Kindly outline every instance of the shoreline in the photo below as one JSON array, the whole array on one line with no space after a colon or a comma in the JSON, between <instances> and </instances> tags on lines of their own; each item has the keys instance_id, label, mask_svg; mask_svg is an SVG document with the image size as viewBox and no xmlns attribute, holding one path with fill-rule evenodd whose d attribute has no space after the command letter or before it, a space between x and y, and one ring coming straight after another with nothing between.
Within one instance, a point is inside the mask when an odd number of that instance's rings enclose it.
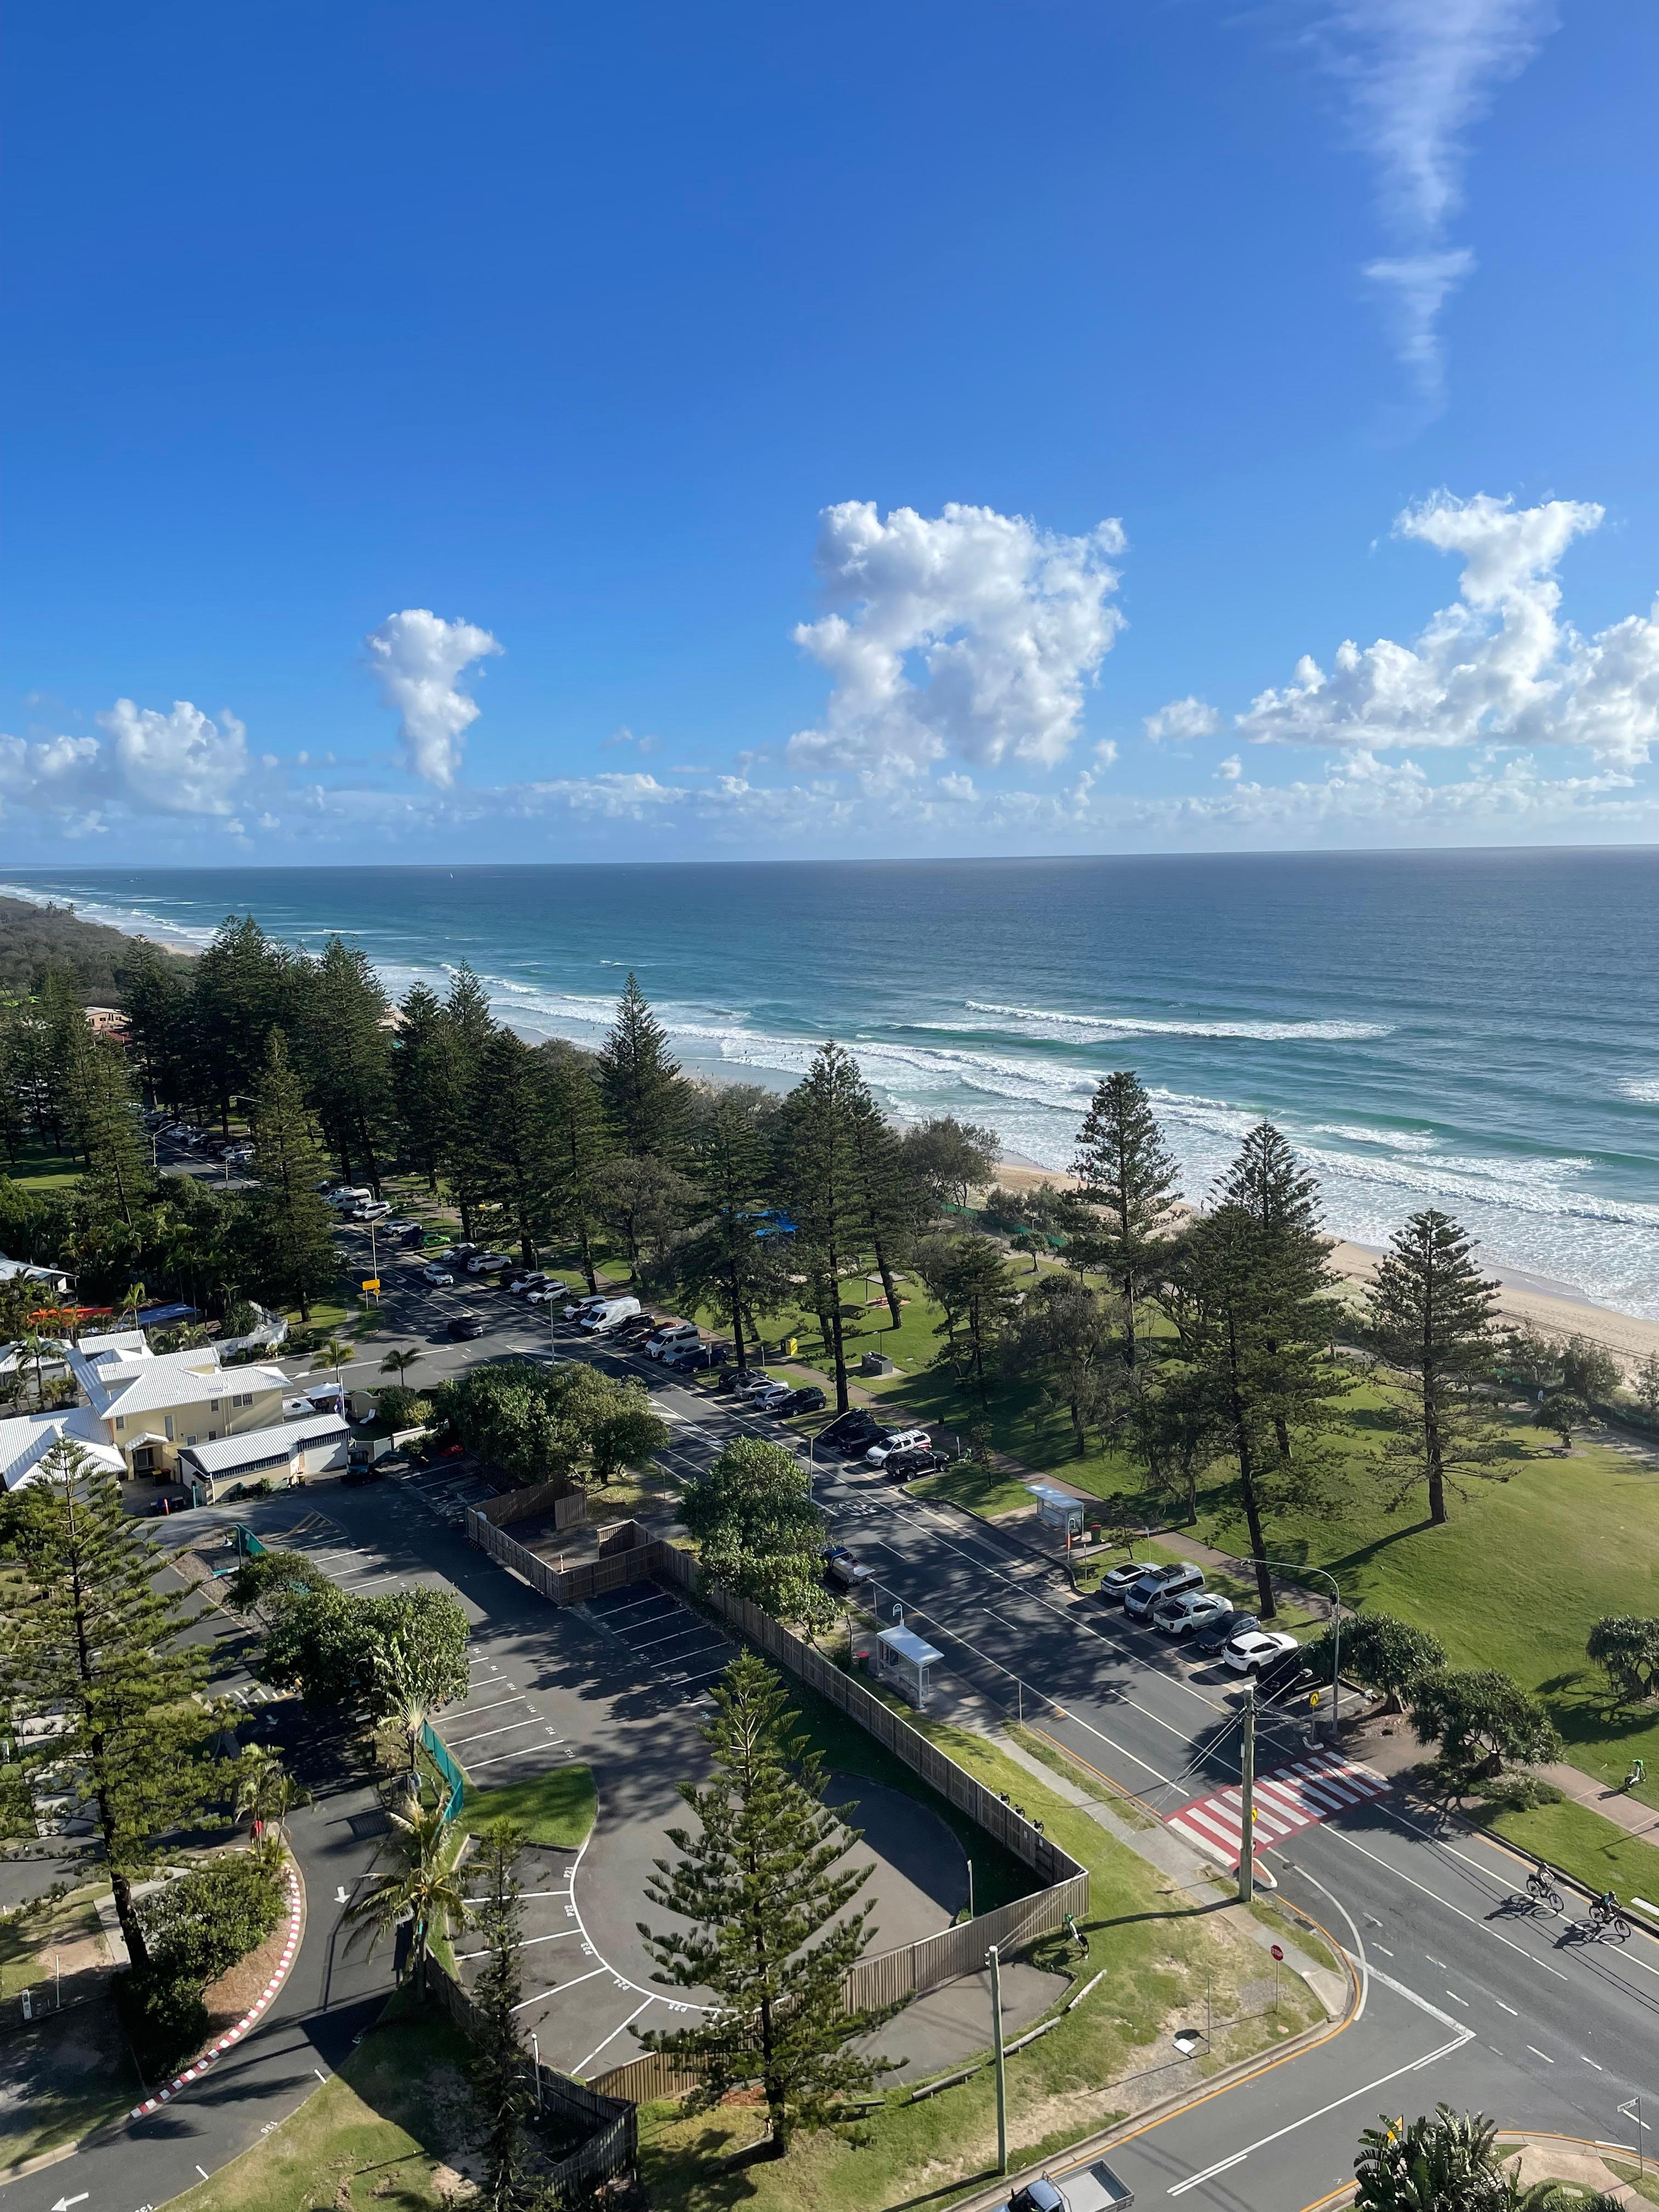
<instances>
[{"instance_id":1,"label":"shoreline","mask_svg":"<svg viewBox=\"0 0 1659 2212\"><path fill-rule=\"evenodd\" d=\"M1659 1354L1659 1321L1648 1320L1596 1304L1566 1285L1547 1285L1534 1274L1481 1261L1483 1270L1498 1284L1498 1310L1502 1320L1531 1325L1550 1337L1582 1335L1607 1350L1628 1371L1651 1355ZM1343 1279L1364 1286L1370 1283L1382 1249L1337 1238L1330 1255L1332 1266ZM1045 1182L1063 1188L1076 1188L1076 1179L1067 1173L1046 1170L1018 1159L1002 1159L998 1162L998 1181L1006 1188L1023 1191Z\"/></svg>"}]
</instances>

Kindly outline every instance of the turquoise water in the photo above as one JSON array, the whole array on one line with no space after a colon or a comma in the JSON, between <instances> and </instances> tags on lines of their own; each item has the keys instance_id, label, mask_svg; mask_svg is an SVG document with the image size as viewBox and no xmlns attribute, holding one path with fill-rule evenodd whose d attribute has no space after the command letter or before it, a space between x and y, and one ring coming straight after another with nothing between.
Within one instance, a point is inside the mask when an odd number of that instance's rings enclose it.
<instances>
[{"instance_id":1,"label":"turquoise water","mask_svg":"<svg viewBox=\"0 0 1659 2212\"><path fill-rule=\"evenodd\" d=\"M362 944L395 990L470 960L504 1016L526 1030L597 1041L625 971L635 968L689 1066L777 1084L793 1080L824 1036L847 1042L901 1117L951 1111L995 1127L1011 1153L1060 1168L1098 1073L1133 1065L1154 1093L1191 1197L1200 1197L1255 1118L1272 1115L1318 1172L1333 1232L1376 1245L1413 1208L1438 1203L1477 1232L1490 1266L1659 1319L1659 851L1606 851L823 864L239 870L14 870L0 889L73 901L88 915L202 944L225 915L252 912L270 933L316 945L334 929Z\"/></svg>"}]
</instances>

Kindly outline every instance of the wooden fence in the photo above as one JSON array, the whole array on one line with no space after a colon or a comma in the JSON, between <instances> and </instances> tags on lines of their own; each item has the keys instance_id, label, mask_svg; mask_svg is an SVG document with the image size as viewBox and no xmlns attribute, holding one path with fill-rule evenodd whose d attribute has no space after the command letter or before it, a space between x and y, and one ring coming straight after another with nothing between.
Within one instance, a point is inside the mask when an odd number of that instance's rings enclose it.
<instances>
[{"instance_id":1,"label":"wooden fence","mask_svg":"<svg viewBox=\"0 0 1659 2212\"><path fill-rule=\"evenodd\" d=\"M846 1978L846 2001L850 2010L900 2002L981 1968L989 1944L1011 1954L1062 1929L1068 1915L1075 1918L1087 1913L1088 1872L1002 1797L985 1786L865 1686L749 1601L716 1587L703 1595L746 1638L866 1729L954 1806L1039 1875L1046 1887L1032 1895L896 1950L860 1960ZM662 1578L692 1589L699 1582L696 1561L688 1551L665 1545Z\"/></svg>"},{"instance_id":2,"label":"wooden fence","mask_svg":"<svg viewBox=\"0 0 1659 2212\"><path fill-rule=\"evenodd\" d=\"M550 2169L547 2182L556 2202L568 2191L633 2174L637 2157L636 2100L623 2100L542 2064L534 2069L539 2077L541 2108L551 2112L573 2130L583 2131L586 2140ZM428 1960L428 1989L465 2035L471 2039L477 2033L475 2011L465 1990L434 1960Z\"/></svg>"},{"instance_id":3,"label":"wooden fence","mask_svg":"<svg viewBox=\"0 0 1659 2212\"><path fill-rule=\"evenodd\" d=\"M563 1606L585 1601L603 1593L645 1579L662 1571L664 1558L670 1547L658 1539L565 1569L556 1568L495 1526L477 1509L468 1509L467 1532L470 1540L498 1563L513 1571L551 1602Z\"/></svg>"},{"instance_id":4,"label":"wooden fence","mask_svg":"<svg viewBox=\"0 0 1659 2212\"><path fill-rule=\"evenodd\" d=\"M597 2077L588 2086L611 2098L626 2100L635 2105L658 2100L680 2098L697 2085L698 2075L680 2067L670 2055L658 2051L649 2051Z\"/></svg>"}]
</instances>

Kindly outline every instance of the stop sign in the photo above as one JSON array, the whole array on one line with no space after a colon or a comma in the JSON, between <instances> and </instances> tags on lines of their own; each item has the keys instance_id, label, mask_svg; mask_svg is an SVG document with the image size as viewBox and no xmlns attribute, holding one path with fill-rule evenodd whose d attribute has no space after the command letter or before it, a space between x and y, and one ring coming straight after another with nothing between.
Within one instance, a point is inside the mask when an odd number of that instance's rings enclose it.
<instances>
[{"instance_id":1,"label":"stop sign","mask_svg":"<svg viewBox=\"0 0 1659 2212\"><path fill-rule=\"evenodd\" d=\"M1285 1955L1282 1947L1275 1943L1270 1947L1271 1955L1275 1962L1282 1962Z\"/></svg>"}]
</instances>

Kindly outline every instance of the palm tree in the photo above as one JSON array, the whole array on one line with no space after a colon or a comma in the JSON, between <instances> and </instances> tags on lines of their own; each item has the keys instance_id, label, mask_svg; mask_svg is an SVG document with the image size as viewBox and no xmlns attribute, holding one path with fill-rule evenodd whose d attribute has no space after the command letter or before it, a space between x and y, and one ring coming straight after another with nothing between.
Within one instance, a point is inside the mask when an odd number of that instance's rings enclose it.
<instances>
[{"instance_id":1,"label":"palm tree","mask_svg":"<svg viewBox=\"0 0 1659 2212\"><path fill-rule=\"evenodd\" d=\"M380 1365L380 1372L397 1375L400 1382L405 1381L408 1370L423 1356L417 1349L410 1348L406 1350L391 1350L384 1356Z\"/></svg>"},{"instance_id":2,"label":"palm tree","mask_svg":"<svg viewBox=\"0 0 1659 2212\"><path fill-rule=\"evenodd\" d=\"M279 1842L284 1838L284 1816L293 1806L308 1802L307 1792L286 1771L278 1753L255 1746L245 1752L237 1775L233 1818L250 1817L257 1831L272 1827Z\"/></svg>"},{"instance_id":3,"label":"palm tree","mask_svg":"<svg viewBox=\"0 0 1659 2212\"><path fill-rule=\"evenodd\" d=\"M1523 2189L1499 2165L1493 2124L1481 2113L1458 2113L1442 2102L1434 2113L1407 2124L1386 2120L1363 2133L1356 2161L1355 2212L1555 2212L1559 2184L1547 2179ZM1578 2212L1611 2212L1613 2198L1599 2195L1587 2200L1574 2198Z\"/></svg>"},{"instance_id":4,"label":"palm tree","mask_svg":"<svg viewBox=\"0 0 1659 2212\"><path fill-rule=\"evenodd\" d=\"M45 1407L42 1364L45 1357L58 1350L57 1340L44 1337L33 1326L28 1326L18 1340L20 1355L33 1362L37 1407Z\"/></svg>"},{"instance_id":5,"label":"palm tree","mask_svg":"<svg viewBox=\"0 0 1659 2212\"><path fill-rule=\"evenodd\" d=\"M372 1877L341 1917L353 1927L346 1946L348 1954L363 1941L369 1954L406 1916L413 1922L409 1961L418 1999L424 2000L429 1948L434 1934L465 1924L469 1907L453 1865L449 1848L452 1826L441 1804L406 1816L392 1813L392 1833L389 1842L397 1861L387 1871Z\"/></svg>"},{"instance_id":6,"label":"palm tree","mask_svg":"<svg viewBox=\"0 0 1659 2212\"><path fill-rule=\"evenodd\" d=\"M351 1361L357 1347L350 1342L337 1336L331 1336L317 1350L313 1357L325 1367L332 1367L341 1401L341 1409L344 1411L345 1398L342 1373L343 1366Z\"/></svg>"},{"instance_id":7,"label":"palm tree","mask_svg":"<svg viewBox=\"0 0 1659 2212\"><path fill-rule=\"evenodd\" d=\"M373 1657L387 1718L394 1721L405 1735L410 1773L417 1773L420 1736L434 1702L415 1656L401 1637L394 1633L377 1648Z\"/></svg>"}]
</instances>

